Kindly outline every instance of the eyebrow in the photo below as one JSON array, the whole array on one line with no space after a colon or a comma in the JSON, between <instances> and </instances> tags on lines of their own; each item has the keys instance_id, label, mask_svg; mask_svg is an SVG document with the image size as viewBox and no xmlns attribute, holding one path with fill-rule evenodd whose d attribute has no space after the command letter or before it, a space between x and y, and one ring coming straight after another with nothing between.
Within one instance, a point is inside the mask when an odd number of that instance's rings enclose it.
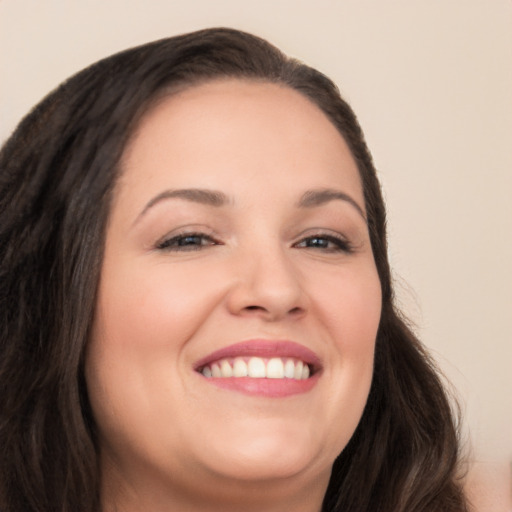
<instances>
[{"instance_id":1,"label":"eyebrow","mask_svg":"<svg viewBox=\"0 0 512 512\"><path fill-rule=\"evenodd\" d=\"M194 189L183 189L167 190L159 194L153 198L147 203L142 211L137 218L136 222L150 209L157 204L165 200L172 199L183 199L188 201L215 207L223 206L229 202L228 196L222 192L213 190L192 188Z\"/></svg>"},{"instance_id":2,"label":"eyebrow","mask_svg":"<svg viewBox=\"0 0 512 512\"><path fill-rule=\"evenodd\" d=\"M312 208L321 206L334 200L339 200L347 202L355 208L365 221L367 220L363 209L351 196L341 191L334 189L327 188L325 189L316 189L305 192L301 197L298 203L298 207L303 208Z\"/></svg>"},{"instance_id":3,"label":"eyebrow","mask_svg":"<svg viewBox=\"0 0 512 512\"><path fill-rule=\"evenodd\" d=\"M151 199L145 206L136 219L135 223L148 212L147 211L159 203L169 199L183 199L188 201L215 207L220 207L229 204L230 200L226 194L220 191L206 189L191 188L187 189L173 189L164 191ZM301 197L297 204L298 208L313 208L321 206L334 200L341 200L347 202L354 207L366 222L366 216L363 210L355 200L349 195L339 190L326 188L328 189L316 189L306 191Z\"/></svg>"}]
</instances>

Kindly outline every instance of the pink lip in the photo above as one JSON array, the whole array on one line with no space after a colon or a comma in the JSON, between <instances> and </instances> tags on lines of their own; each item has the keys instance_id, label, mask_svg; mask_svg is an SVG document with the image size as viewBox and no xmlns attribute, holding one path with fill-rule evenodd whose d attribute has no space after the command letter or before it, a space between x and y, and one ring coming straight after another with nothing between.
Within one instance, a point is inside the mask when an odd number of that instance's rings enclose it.
<instances>
[{"instance_id":1,"label":"pink lip","mask_svg":"<svg viewBox=\"0 0 512 512\"><path fill-rule=\"evenodd\" d=\"M320 376L321 364L319 357L311 350L295 342L284 340L250 340L234 344L215 351L195 363L195 370L199 372L201 368L221 359L240 357L249 357L253 356L265 358L279 357L286 358L286 357L300 359L306 363L314 370L310 378L304 380L286 379L274 379L242 377L238 378L209 378L203 377L205 381L223 389L240 392L245 394L272 397L284 397L304 393L312 389L318 381Z\"/></svg>"},{"instance_id":2,"label":"pink lip","mask_svg":"<svg viewBox=\"0 0 512 512\"><path fill-rule=\"evenodd\" d=\"M287 357L300 359L316 369L321 366L319 357L311 350L295 342L286 340L262 340L258 339L240 342L223 348L216 351L199 360L195 365L195 369L197 370L206 365L225 358L245 357L249 357L253 356L265 358L278 357Z\"/></svg>"}]
</instances>

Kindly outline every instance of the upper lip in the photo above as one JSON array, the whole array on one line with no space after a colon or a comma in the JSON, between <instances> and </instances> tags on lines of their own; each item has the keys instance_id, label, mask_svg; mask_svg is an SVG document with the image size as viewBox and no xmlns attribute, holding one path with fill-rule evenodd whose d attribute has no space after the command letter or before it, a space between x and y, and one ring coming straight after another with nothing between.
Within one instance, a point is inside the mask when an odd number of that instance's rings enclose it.
<instances>
[{"instance_id":1,"label":"upper lip","mask_svg":"<svg viewBox=\"0 0 512 512\"><path fill-rule=\"evenodd\" d=\"M285 357L300 359L316 371L320 370L321 362L319 356L310 349L294 341L284 340L252 339L232 344L215 351L202 358L195 363L195 370L199 370L203 367L221 359L240 357L253 357L271 358L276 357L287 358Z\"/></svg>"}]
</instances>

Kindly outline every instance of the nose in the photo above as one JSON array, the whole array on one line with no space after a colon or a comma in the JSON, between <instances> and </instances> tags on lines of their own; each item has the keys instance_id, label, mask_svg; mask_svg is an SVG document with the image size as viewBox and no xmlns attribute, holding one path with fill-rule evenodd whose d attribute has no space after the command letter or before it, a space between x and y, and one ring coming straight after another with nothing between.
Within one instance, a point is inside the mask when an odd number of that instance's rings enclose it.
<instances>
[{"instance_id":1,"label":"nose","mask_svg":"<svg viewBox=\"0 0 512 512\"><path fill-rule=\"evenodd\" d=\"M306 313L306 296L304 292L299 271L295 267L283 248L272 248L268 245L262 250L248 254L240 254L233 266L234 274L234 280L229 292L227 299L228 308L231 314L246 316L258 317L265 321L272 322L287 318L298 318Z\"/></svg>"}]
</instances>

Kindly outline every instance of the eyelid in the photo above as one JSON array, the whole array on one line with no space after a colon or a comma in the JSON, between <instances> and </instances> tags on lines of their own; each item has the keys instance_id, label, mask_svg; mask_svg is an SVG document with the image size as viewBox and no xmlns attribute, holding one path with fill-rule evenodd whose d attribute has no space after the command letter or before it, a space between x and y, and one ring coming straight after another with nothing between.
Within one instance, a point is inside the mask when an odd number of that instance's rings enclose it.
<instances>
[{"instance_id":1,"label":"eyelid","mask_svg":"<svg viewBox=\"0 0 512 512\"><path fill-rule=\"evenodd\" d=\"M325 252L338 252L353 253L356 249L356 248L349 238L338 232L323 228L313 228L305 231L298 236L298 240L292 245L299 249L298 245L308 240L315 239L324 239L337 245L337 248L326 249L310 247L303 247L307 249L323 250Z\"/></svg>"},{"instance_id":2,"label":"eyelid","mask_svg":"<svg viewBox=\"0 0 512 512\"><path fill-rule=\"evenodd\" d=\"M154 250L169 251L183 251L198 250L198 249L214 245L221 245L219 238L215 235L213 231L207 228L188 226L176 229L165 235L157 240L154 245ZM203 239L207 239L212 242L211 244L199 245L195 246L191 244L187 249L187 245L181 246L177 245L172 247L170 243L186 237L199 237Z\"/></svg>"}]
</instances>

